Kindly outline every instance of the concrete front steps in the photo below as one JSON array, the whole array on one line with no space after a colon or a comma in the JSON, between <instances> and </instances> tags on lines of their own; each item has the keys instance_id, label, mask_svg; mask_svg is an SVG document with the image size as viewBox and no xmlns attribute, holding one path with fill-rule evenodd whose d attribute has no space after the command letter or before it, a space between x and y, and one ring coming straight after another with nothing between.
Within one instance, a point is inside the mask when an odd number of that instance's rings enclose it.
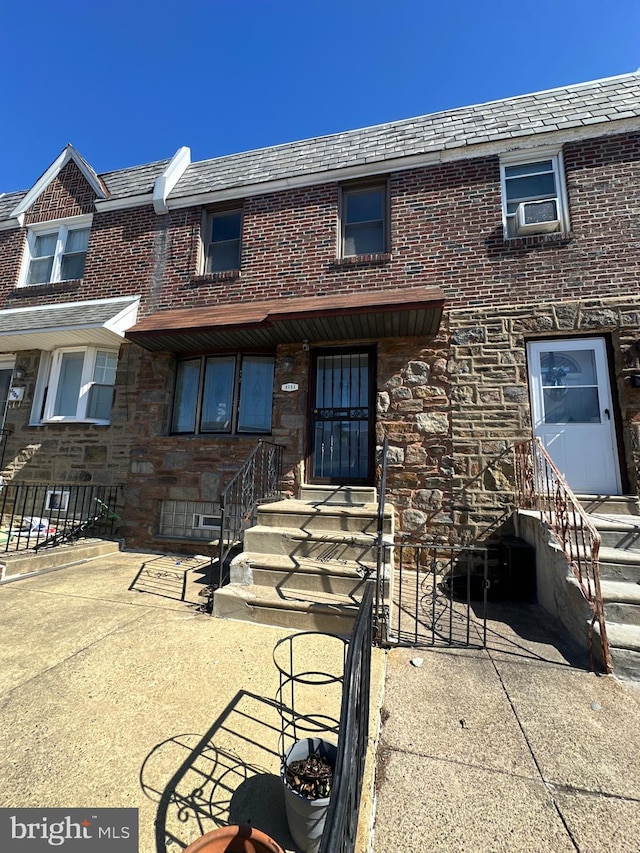
<instances>
[{"instance_id":1,"label":"concrete front steps","mask_svg":"<svg viewBox=\"0 0 640 853\"><path fill-rule=\"evenodd\" d=\"M601 536L601 545L599 558L601 586L607 635L614 674L620 677L640 680L640 509L637 496L580 496L580 501Z\"/></svg>"},{"instance_id":2,"label":"concrete front steps","mask_svg":"<svg viewBox=\"0 0 640 853\"><path fill-rule=\"evenodd\" d=\"M43 549L37 552L32 551L10 552L0 555L0 573L2 577L1 583L6 583L85 562L121 551L121 542L116 540L82 539L76 542Z\"/></svg>"},{"instance_id":3,"label":"concrete front steps","mask_svg":"<svg viewBox=\"0 0 640 853\"><path fill-rule=\"evenodd\" d=\"M303 486L299 498L262 505L258 510L257 525L245 531L243 550L231 563L231 583L214 592L214 614L219 617L244 620L301 630L314 630L347 635L351 632L366 582L376 577L377 507L376 491L371 487ZM385 540L390 547L393 540L393 507L386 507L384 522ZM387 566L385 584L387 588L391 575Z\"/></svg>"}]
</instances>

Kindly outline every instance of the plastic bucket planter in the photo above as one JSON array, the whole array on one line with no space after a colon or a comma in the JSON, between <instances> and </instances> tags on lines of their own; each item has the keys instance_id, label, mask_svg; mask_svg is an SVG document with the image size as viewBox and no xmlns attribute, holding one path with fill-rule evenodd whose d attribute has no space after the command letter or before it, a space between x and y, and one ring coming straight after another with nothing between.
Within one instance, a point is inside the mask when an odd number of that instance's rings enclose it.
<instances>
[{"instance_id":1,"label":"plastic bucket planter","mask_svg":"<svg viewBox=\"0 0 640 853\"><path fill-rule=\"evenodd\" d=\"M230 825L211 831L195 841L183 853L284 853L281 847L272 839L261 831L249 826Z\"/></svg>"},{"instance_id":2,"label":"plastic bucket planter","mask_svg":"<svg viewBox=\"0 0 640 853\"><path fill-rule=\"evenodd\" d=\"M285 768L294 761L304 760L317 751L322 758L335 767L337 750L335 745L319 738L310 737L296 742L286 753L281 770L284 787L286 816L292 838L303 853L318 853L329 805L330 797L310 800L292 789L286 781Z\"/></svg>"}]
</instances>

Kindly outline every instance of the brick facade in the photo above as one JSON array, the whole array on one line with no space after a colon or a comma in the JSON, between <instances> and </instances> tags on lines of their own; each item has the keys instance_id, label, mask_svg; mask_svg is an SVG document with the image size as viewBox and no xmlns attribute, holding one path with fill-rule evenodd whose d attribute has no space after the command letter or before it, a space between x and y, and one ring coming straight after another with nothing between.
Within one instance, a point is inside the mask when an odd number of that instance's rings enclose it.
<instances>
[{"instance_id":1,"label":"brick facade","mask_svg":"<svg viewBox=\"0 0 640 853\"><path fill-rule=\"evenodd\" d=\"M504 240L502 230L499 159L494 155L393 172L388 176L391 248L389 255L348 263L335 261L340 188L336 182L257 195L244 199L240 273L200 275L202 205L157 215L151 206L94 212L84 279L15 289L25 238L24 229L0 230L0 309L140 294L140 318L161 310L260 300L435 286L443 290L448 304L436 339L392 338L377 341L377 439L390 438L389 498L397 507L399 533L411 537L435 536L455 543L489 534L510 509L510 458L501 455L508 443L531 434L525 343L542 336L605 335L612 349L625 485L635 492L640 461L640 390L631 385L630 374L640 368L640 312L637 301L640 255L640 133L628 133L566 143L563 149L572 233ZM175 366L172 353L151 354L132 343L121 347L112 423L107 428L67 424L30 427L27 420L40 356L36 351L20 354L27 389L24 406L8 411L7 424L14 429L6 455L18 478L29 480L65 479L127 484L126 534L131 545L156 544L160 500L214 500L255 443L255 437L173 436L169 434ZM305 474L309 353L300 343L277 347L272 440L285 444L286 488L293 493ZM93 211L93 194L72 161L29 210L27 223ZM286 381L300 384L298 393L279 391ZM293 369L282 373L283 357L293 357Z\"/></svg>"}]
</instances>

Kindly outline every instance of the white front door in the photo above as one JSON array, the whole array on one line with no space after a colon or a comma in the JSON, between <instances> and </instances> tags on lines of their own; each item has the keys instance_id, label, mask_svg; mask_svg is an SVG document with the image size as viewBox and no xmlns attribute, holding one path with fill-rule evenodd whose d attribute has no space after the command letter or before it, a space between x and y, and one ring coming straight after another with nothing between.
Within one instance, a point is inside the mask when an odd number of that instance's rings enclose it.
<instances>
[{"instance_id":1,"label":"white front door","mask_svg":"<svg viewBox=\"0 0 640 853\"><path fill-rule=\"evenodd\" d=\"M621 494L621 486L610 383L605 343L603 338L548 340L528 344L529 371L532 409L533 434L541 439L549 454L575 493L582 494Z\"/></svg>"}]
</instances>

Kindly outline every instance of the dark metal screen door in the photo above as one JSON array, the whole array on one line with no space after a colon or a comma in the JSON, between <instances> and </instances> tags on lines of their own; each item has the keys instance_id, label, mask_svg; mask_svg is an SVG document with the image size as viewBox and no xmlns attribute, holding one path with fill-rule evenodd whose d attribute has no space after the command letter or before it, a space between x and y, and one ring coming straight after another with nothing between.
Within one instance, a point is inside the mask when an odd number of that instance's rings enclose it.
<instances>
[{"instance_id":1,"label":"dark metal screen door","mask_svg":"<svg viewBox=\"0 0 640 853\"><path fill-rule=\"evenodd\" d=\"M311 451L310 478L313 483L329 482L339 484L367 484L372 482L375 437L372 405L374 382L374 353L373 349L344 350L320 350L313 353L312 370L310 441Z\"/></svg>"}]
</instances>

